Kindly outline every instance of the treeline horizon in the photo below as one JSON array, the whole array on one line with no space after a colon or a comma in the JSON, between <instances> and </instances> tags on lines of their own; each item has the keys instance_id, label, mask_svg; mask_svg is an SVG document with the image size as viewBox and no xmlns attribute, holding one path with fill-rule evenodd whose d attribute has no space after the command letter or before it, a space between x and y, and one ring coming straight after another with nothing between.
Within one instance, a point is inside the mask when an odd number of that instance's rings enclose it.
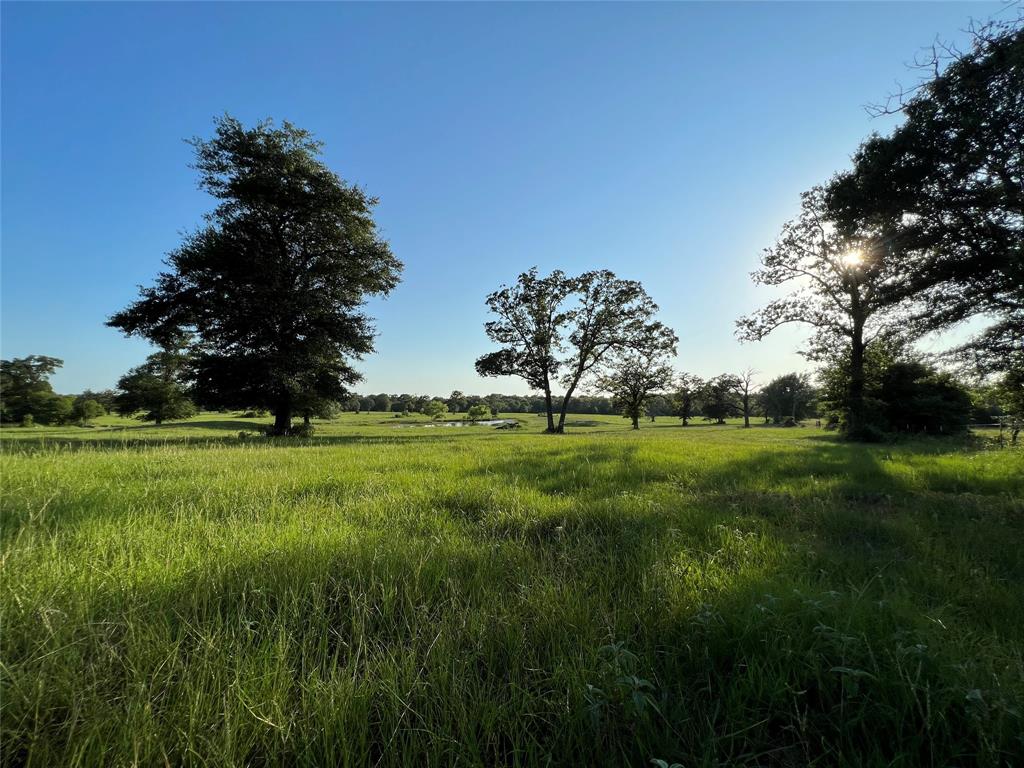
<instances>
[{"instance_id":1,"label":"treeline horizon","mask_svg":"<svg viewBox=\"0 0 1024 768\"><path fill-rule=\"evenodd\" d=\"M826 428L838 428L842 414L843 373L826 368L817 372L817 382L807 373L794 372L777 376L761 386L753 369L738 375L724 374L706 379L685 373L675 373L672 387L646 395L639 419L671 418L686 426L695 419L724 425L728 419L743 419L745 427L759 419L765 424L796 426L808 418L823 421ZM237 412L248 419L270 416L268 409L200 407L172 382L163 388L157 376L148 384L129 374L120 383L129 389L84 390L74 394L55 393L48 379L63 363L59 359L43 356L2 361L3 395L0 423L88 426L93 419L109 414L157 423L185 419L201 412L218 413ZM970 385L919 361L892 367L899 374L885 385L878 402L895 401L886 417L891 432L955 434L971 423L994 423L1011 414L1004 408L997 385ZM547 403L543 396L499 393L480 395L454 390L446 396L403 393L352 394L336 402L321 401L301 413L307 426L312 419L330 420L344 413L376 413L406 416L421 414L436 420L447 418L481 419L507 413L546 415ZM633 417L616 398L598 394L579 394L566 399L568 414Z\"/></svg>"}]
</instances>

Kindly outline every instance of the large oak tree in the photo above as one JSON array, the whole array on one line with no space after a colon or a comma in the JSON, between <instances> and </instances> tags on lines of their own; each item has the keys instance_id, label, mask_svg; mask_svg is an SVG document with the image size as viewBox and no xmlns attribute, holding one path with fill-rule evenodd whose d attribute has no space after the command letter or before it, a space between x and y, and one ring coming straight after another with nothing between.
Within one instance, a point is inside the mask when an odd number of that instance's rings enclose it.
<instances>
[{"instance_id":1,"label":"large oak tree","mask_svg":"<svg viewBox=\"0 0 1024 768\"><path fill-rule=\"evenodd\" d=\"M814 329L804 355L813 360L821 360L841 349L848 357L850 375L844 409L844 428L850 437L861 438L864 428L864 359L868 347L877 339L903 332L900 321L913 298L913 292L904 280L902 272L893 259L885 231L866 226L842 232L829 217L825 206L823 190L816 188L804 194L801 214L785 225L777 243L763 252L760 269L751 274L755 283L771 286L789 286L793 289L789 295L774 300L758 311L737 321L737 332L742 340L761 340L782 325L798 322Z\"/></svg>"},{"instance_id":2,"label":"large oak tree","mask_svg":"<svg viewBox=\"0 0 1024 768\"><path fill-rule=\"evenodd\" d=\"M934 331L983 314L991 320L987 329L966 347L984 372L1024 368L1024 14L976 30L972 47L965 54L946 47L927 57L928 79L879 111L901 114L905 120L887 136L872 135L857 151L852 170L839 174L829 186L826 198L828 214L847 232L870 224L888 229L890 249L907 287L920 295L922 302L912 320L920 331Z\"/></svg>"},{"instance_id":3,"label":"large oak tree","mask_svg":"<svg viewBox=\"0 0 1024 768\"><path fill-rule=\"evenodd\" d=\"M310 133L284 121L279 127L267 120L247 129L233 117L218 118L212 140L192 139L200 187L219 202L204 224L167 257L168 271L159 274L155 286L142 289L140 299L110 319L108 325L162 344L183 334L187 341L194 392L201 405L268 408L275 413L274 432L287 433L296 404L313 399L342 400L346 395L345 386L361 378L349 362L373 350L374 327L363 309L367 296L388 294L398 283L402 266L378 233L371 213L376 200L340 178L319 159L322 146Z\"/></svg>"},{"instance_id":4,"label":"large oak tree","mask_svg":"<svg viewBox=\"0 0 1024 768\"><path fill-rule=\"evenodd\" d=\"M476 360L476 371L483 376L513 375L521 377L532 387L544 393L548 432L563 433L569 402L585 377L596 375L609 354L617 350L641 347L641 341L661 325L652 320L658 308L638 282L621 279L608 270L594 270L575 277L556 271L543 278L535 268L520 275L514 285L502 287L487 297L486 302L496 319L485 323L485 331L491 340L501 345L499 349ZM553 388L556 384L564 387L556 424Z\"/></svg>"}]
</instances>

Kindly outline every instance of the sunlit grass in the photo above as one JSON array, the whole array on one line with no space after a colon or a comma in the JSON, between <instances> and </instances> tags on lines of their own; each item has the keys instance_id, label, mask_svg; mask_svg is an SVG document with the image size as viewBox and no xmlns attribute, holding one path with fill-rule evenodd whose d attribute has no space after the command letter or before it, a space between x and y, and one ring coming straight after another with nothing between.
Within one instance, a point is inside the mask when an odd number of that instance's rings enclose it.
<instances>
[{"instance_id":1,"label":"sunlit grass","mask_svg":"<svg viewBox=\"0 0 1024 768\"><path fill-rule=\"evenodd\" d=\"M522 431L410 425L381 413L324 423L312 440L238 439L254 420L212 415L158 428L109 418L94 429L3 429L2 758L8 765L408 765L647 764L652 757L692 765L1013 765L1024 757L1024 599L1024 454L971 443L922 442L870 447L840 444L821 430L693 426L662 420L633 434L622 419L589 416L567 436L541 436L542 419L524 414Z\"/></svg>"}]
</instances>

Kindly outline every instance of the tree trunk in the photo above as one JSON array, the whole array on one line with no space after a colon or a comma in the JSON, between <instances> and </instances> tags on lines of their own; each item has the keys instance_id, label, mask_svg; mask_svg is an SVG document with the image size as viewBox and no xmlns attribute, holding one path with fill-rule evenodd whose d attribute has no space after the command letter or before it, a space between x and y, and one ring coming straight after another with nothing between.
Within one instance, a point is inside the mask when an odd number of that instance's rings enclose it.
<instances>
[{"instance_id":1,"label":"tree trunk","mask_svg":"<svg viewBox=\"0 0 1024 768\"><path fill-rule=\"evenodd\" d=\"M639 414L635 412L632 416L632 428L635 430L639 430Z\"/></svg>"},{"instance_id":2,"label":"tree trunk","mask_svg":"<svg viewBox=\"0 0 1024 768\"><path fill-rule=\"evenodd\" d=\"M864 428L864 388L865 384L864 363L863 320L857 318L854 322L851 349L851 357L847 432L854 439L861 439Z\"/></svg>"},{"instance_id":3,"label":"tree trunk","mask_svg":"<svg viewBox=\"0 0 1024 768\"><path fill-rule=\"evenodd\" d=\"M304 425L308 427L310 425L311 421L310 416L308 412L307 412L303 414Z\"/></svg>"},{"instance_id":4,"label":"tree trunk","mask_svg":"<svg viewBox=\"0 0 1024 768\"><path fill-rule=\"evenodd\" d=\"M545 380L545 387L544 391L546 408L547 424L546 432L551 433L555 432L553 413L553 406L549 383Z\"/></svg>"},{"instance_id":5,"label":"tree trunk","mask_svg":"<svg viewBox=\"0 0 1024 768\"><path fill-rule=\"evenodd\" d=\"M743 406L744 428L750 428L750 418L749 396L745 396L743 402Z\"/></svg>"},{"instance_id":6,"label":"tree trunk","mask_svg":"<svg viewBox=\"0 0 1024 768\"><path fill-rule=\"evenodd\" d=\"M560 409L560 413L558 423L553 432L560 434L564 433L564 426L567 413L568 405L575 387L576 386L572 386L563 398Z\"/></svg>"},{"instance_id":7,"label":"tree trunk","mask_svg":"<svg viewBox=\"0 0 1024 768\"><path fill-rule=\"evenodd\" d=\"M273 435L286 435L290 429L291 425L292 407L291 398L288 393L281 393L278 398L277 404L275 408L275 421L273 431Z\"/></svg>"}]
</instances>

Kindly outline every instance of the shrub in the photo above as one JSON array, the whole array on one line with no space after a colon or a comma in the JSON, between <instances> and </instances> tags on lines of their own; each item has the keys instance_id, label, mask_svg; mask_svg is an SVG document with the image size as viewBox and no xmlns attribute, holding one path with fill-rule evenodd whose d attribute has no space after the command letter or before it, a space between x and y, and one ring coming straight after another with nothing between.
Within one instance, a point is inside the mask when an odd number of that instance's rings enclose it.
<instances>
[{"instance_id":1,"label":"shrub","mask_svg":"<svg viewBox=\"0 0 1024 768\"><path fill-rule=\"evenodd\" d=\"M300 437L305 438L312 437L315 433L315 428L312 424L302 423L290 427L287 434L292 437Z\"/></svg>"},{"instance_id":2,"label":"shrub","mask_svg":"<svg viewBox=\"0 0 1024 768\"><path fill-rule=\"evenodd\" d=\"M466 414L466 418L473 421L483 418L489 415L489 409L486 405L478 404L469 408Z\"/></svg>"},{"instance_id":3,"label":"shrub","mask_svg":"<svg viewBox=\"0 0 1024 768\"><path fill-rule=\"evenodd\" d=\"M92 420L104 414L104 410L101 404L95 400L90 398L79 397L74 402L72 409L70 419L80 425L85 426Z\"/></svg>"}]
</instances>

